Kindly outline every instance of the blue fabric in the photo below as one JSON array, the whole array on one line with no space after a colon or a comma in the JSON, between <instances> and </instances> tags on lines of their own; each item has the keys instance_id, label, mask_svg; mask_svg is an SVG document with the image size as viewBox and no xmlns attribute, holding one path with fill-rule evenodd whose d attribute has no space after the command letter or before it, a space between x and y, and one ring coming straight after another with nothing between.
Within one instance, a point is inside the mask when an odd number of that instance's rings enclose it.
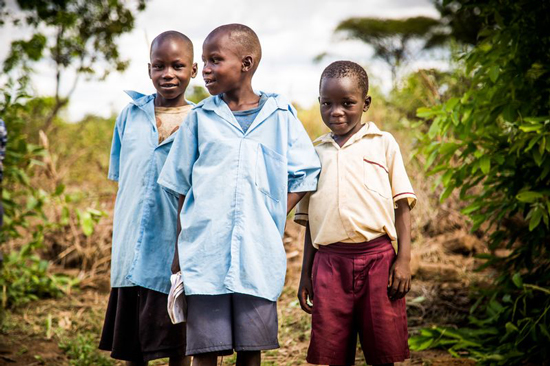
<instances>
[{"instance_id":1,"label":"blue fabric","mask_svg":"<svg viewBox=\"0 0 550 366\"><path fill-rule=\"evenodd\" d=\"M220 96L213 96L198 104L190 113L185 124L179 130L158 182L171 191L186 196L180 218L182 225L179 241L180 265L187 295L214 295L230 293L241 293L260 297L275 301L282 291L286 269L286 256L282 241L286 217L287 192L303 192L316 190L320 164L312 143L292 107L275 94L266 94L268 99L250 127L244 132L227 105Z\"/></svg>"},{"instance_id":2,"label":"blue fabric","mask_svg":"<svg viewBox=\"0 0 550 366\"><path fill-rule=\"evenodd\" d=\"M139 286L168 294L170 287L170 267L174 254L176 235L177 197L167 192L157 184L157 180L177 132L166 139L159 146L154 110L154 95L145 95L135 92L126 92L133 100L121 113L116 120L110 157L109 178L120 183L116 199L114 216L111 266L111 287Z\"/></svg>"},{"instance_id":3,"label":"blue fabric","mask_svg":"<svg viewBox=\"0 0 550 366\"><path fill-rule=\"evenodd\" d=\"M246 132L255 119L258 114L263 107L268 97L263 93L260 97L258 104L258 107L252 109L240 111L232 111L243 132Z\"/></svg>"}]
</instances>

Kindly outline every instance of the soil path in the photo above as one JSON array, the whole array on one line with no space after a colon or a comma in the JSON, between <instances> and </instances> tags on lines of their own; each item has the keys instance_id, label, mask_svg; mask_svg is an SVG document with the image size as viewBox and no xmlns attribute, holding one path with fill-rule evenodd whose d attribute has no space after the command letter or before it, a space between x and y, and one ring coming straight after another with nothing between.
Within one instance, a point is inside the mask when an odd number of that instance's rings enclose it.
<instances>
[{"instance_id":1,"label":"soil path","mask_svg":"<svg viewBox=\"0 0 550 366\"><path fill-rule=\"evenodd\" d=\"M62 298L36 301L13 312L6 313L4 325L0 332L0 365L29 366L35 365L58 366L70 365L99 366L113 364L108 358L108 354L96 351L97 344L108 299L109 285L108 276L99 276L87 287ZM300 310L296 297L301 263L301 245L303 238L303 230L289 221L284 241L288 259L288 270L285 288L278 303L280 331L279 336L281 349L265 352L263 359L263 365L304 365L310 331L309 316ZM418 273L408 298L409 328L412 334L418 328L429 325L433 322L440 324L453 324L463 318L468 306L464 281L457 280L441 282L431 271L441 274L441 269L430 268L423 263L414 265L420 268L413 269ZM448 366L461 365L474 365L473 360L452 358L446 351L429 350L421 352L412 352L411 359L397 366L414 365ZM362 355L358 352L356 365L366 365ZM464 267L464 260L457 262L457 268L449 267L448 271L458 271L458 267ZM431 281L423 281L422 271L428 271ZM223 361L224 366L234 364L234 357ZM168 365L160 360L151 365ZM428 257L434 254L428 251ZM115 365L123 365L116 361Z\"/></svg>"}]
</instances>

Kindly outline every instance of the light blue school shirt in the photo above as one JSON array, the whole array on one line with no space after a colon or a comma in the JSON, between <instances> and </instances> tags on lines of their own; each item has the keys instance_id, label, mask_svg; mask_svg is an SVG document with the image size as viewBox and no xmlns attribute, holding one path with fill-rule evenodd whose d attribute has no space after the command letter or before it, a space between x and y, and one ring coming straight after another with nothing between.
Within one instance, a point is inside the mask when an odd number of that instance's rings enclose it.
<instances>
[{"instance_id":1,"label":"light blue school shirt","mask_svg":"<svg viewBox=\"0 0 550 366\"><path fill-rule=\"evenodd\" d=\"M117 118L113 137L108 178L119 182L114 215L111 266L111 287L120 287L139 286L169 294L171 273L170 266L175 252L177 205L177 197L162 189L157 183L158 176L172 145L176 132L166 139L159 145L154 108L155 95L145 95L128 90L125 92L133 99Z\"/></svg>"},{"instance_id":2,"label":"light blue school shirt","mask_svg":"<svg viewBox=\"0 0 550 366\"><path fill-rule=\"evenodd\" d=\"M291 105L275 94L262 93L269 98L245 133L227 105L220 96L213 96L198 104L190 113L185 124L180 129L157 182L169 190L186 196L180 217L182 228L179 238L180 265L187 295L214 295L232 293L248 294L274 301L278 298L283 288L286 269L286 256L282 240L286 220L287 192L304 192L316 190L320 162L311 141Z\"/></svg>"}]
</instances>

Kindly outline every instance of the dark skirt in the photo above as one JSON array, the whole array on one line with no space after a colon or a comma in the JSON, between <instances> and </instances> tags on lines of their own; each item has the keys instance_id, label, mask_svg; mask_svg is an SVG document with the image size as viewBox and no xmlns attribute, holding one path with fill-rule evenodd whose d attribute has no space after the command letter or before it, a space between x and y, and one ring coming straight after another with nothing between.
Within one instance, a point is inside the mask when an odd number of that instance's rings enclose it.
<instances>
[{"instance_id":1,"label":"dark skirt","mask_svg":"<svg viewBox=\"0 0 550 366\"><path fill-rule=\"evenodd\" d=\"M163 293L141 287L131 287L113 288L111 291L99 347L102 350L111 351L111 358L129 361L148 361L161 358L172 357L181 357L185 354L186 340L186 334L185 323L172 324L167 311L167 295Z\"/></svg>"}]
</instances>

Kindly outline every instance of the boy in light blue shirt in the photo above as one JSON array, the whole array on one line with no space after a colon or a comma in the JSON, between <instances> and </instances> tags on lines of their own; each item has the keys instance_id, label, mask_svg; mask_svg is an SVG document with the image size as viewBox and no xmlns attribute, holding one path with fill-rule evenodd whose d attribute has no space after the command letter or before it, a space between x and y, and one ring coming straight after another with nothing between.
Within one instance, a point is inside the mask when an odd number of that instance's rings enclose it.
<instances>
[{"instance_id":1,"label":"boy in light blue shirt","mask_svg":"<svg viewBox=\"0 0 550 366\"><path fill-rule=\"evenodd\" d=\"M151 46L149 74L157 93L150 95L128 92L133 101L121 112L116 121L111 152L109 178L119 183L114 216L111 267L111 292L99 348L110 351L113 358L127 360L127 365L140 366L154 359L169 357L171 366L189 365L190 359L185 357L185 326L181 324L172 325L167 310L167 302L170 285L170 266L174 253L177 198L159 187L156 181L173 142L174 135L192 107L183 96L191 78L196 75L197 67L193 60L193 45L187 37L179 32L169 31L161 34L154 39Z\"/></svg>"},{"instance_id":2,"label":"boy in light blue shirt","mask_svg":"<svg viewBox=\"0 0 550 366\"><path fill-rule=\"evenodd\" d=\"M237 365L260 365L261 351L278 347L276 301L282 291L286 268L286 257L282 241L287 214L306 192L316 190L320 163L310 140L291 105L278 95L252 91L251 80L261 58L261 47L255 32L243 25L231 24L219 27L210 33L203 44L204 80L212 96L194 107L178 134L159 178L159 184L180 195L180 211L181 232L178 238L179 263L173 267L181 267L188 307L187 336L187 355L194 355L194 365L216 365L218 355L237 352Z\"/></svg>"}]
</instances>

